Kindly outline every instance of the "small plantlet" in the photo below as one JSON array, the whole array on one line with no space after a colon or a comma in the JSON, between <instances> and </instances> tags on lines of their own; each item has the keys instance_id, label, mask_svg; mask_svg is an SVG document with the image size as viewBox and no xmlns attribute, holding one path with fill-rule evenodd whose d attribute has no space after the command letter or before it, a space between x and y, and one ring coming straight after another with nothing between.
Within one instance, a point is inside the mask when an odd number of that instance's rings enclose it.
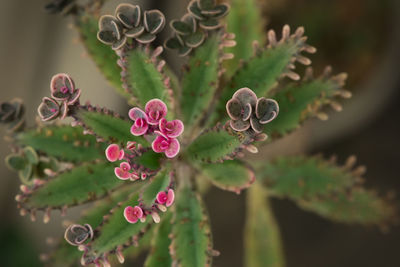
<instances>
[{"instance_id":1,"label":"small plantlet","mask_svg":"<svg viewBox=\"0 0 400 267\"><path fill-rule=\"evenodd\" d=\"M82 41L102 73L126 100L130 109L123 115L81 100L88 98L84 88L78 88L79 81L64 73L54 75L50 82L50 93L43 98L37 110L41 121L36 126L24 128L24 105L16 99L0 104L0 122L9 126L12 154L6 158L7 165L18 172L23 184L16 198L21 215L29 215L34 222L39 210L44 213L43 222L49 222L52 212L59 209L63 217L69 208L89 203L94 204L79 220L69 225L53 252L42 257L50 266L76 266L79 261L82 265L109 266L151 248L145 266L176 266L191 267L210 266L214 257L220 254L213 246L209 218L202 197L208 182L221 189L239 193L247 188L246 226L244 231L245 249L245 266L284 266L278 228L267 201L269 197L288 198L307 210L339 222L387 227L396 214L389 201L361 186L364 167L355 167L355 157L351 156L343 166L338 165L334 158L326 160L319 156L277 156L270 160L246 161L246 152L257 153L260 144L279 140L298 128L309 118L327 119L326 106L341 111L340 98L349 98L351 93L343 89L347 74L333 75L330 66L316 79L310 67L302 75L295 72L297 64L310 65L311 61L306 55L316 51L307 41L302 26L291 33L289 26L285 25L279 38L273 29L264 37L262 21L254 0L233 0L230 5L212 0L191 0L183 17L169 22L173 35L163 43L174 55L185 57L187 62L177 76L163 58L164 48L153 44L168 21L159 10L143 10L140 6L124 3L116 6L114 14L98 16L104 1L71 1L51 1L46 7L49 12L73 15ZM69 117L70 124L60 122Z\"/></svg>"}]
</instances>

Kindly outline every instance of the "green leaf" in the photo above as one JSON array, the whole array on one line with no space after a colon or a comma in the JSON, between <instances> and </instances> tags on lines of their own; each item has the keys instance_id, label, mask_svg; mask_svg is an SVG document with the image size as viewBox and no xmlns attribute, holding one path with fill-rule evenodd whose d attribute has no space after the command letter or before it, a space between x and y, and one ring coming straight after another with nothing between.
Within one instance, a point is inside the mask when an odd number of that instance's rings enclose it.
<instances>
[{"instance_id":1,"label":"green leaf","mask_svg":"<svg viewBox=\"0 0 400 267\"><path fill-rule=\"evenodd\" d=\"M28 162L34 165L38 164L39 162L39 158L35 150L31 147L26 147L23 149L25 157L27 158Z\"/></svg>"},{"instance_id":2,"label":"green leaf","mask_svg":"<svg viewBox=\"0 0 400 267\"><path fill-rule=\"evenodd\" d=\"M102 200L97 201L94 206L89 209L85 214L77 223L82 225L86 224L90 224L94 230L103 220L103 216L107 214L110 210L116 206L118 202L126 200L128 196L139 189L141 185L140 183L136 183L131 186L124 187L122 190L119 190L111 195L107 198ZM65 241L63 236L59 245L55 251L50 255L50 259L51 263L55 266L78 266L80 258L82 253L76 247L71 245Z\"/></svg>"},{"instance_id":3,"label":"green leaf","mask_svg":"<svg viewBox=\"0 0 400 267\"><path fill-rule=\"evenodd\" d=\"M267 185L271 195L288 197L294 199L311 199L319 197L326 197L344 191L358 183L361 177L354 175L350 167L342 167L338 166L332 161L325 160L318 156L311 157L301 156L287 156L285 157L280 157L266 164L263 162L259 172L259 177L262 177L262 181Z\"/></svg>"},{"instance_id":4,"label":"green leaf","mask_svg":"<svg viewBox=\"0 0 400 267\"><path fill-rule=\"evenodd\" d=\"M185 156L193 162L202 163L200 162L212 163L219 162L227 158L235 155L241 149L242 145L242 141L240 136L233 132L230 132L224 128L216 128L207 131L202 134L189 145L184 153Z\"/></svg>"},{"instance_id":5,"label":"green leaf","mask_svg":"<svg viewBox=\"0 0 400 267\"><path fill-rule=\"evenodd\" d=\"M199 195L195 193L192 189L182 184L176 195L175 210L172 226L172 241L170 250L173 260L173 266L183 266L199 267L210 266L212 260L211 256L212 246L212 240L208 216L206 213L204 205Z\"/></svg>"},{"instance_id":6,"label":"green leaf","mask_svg":"<svg viewBox=\"0 0 400 267\"><path fill-rule=\"evenodd\" d=\"M260 97L266 96L277 84L281 77L288 75L294 79L294 75L288 73L292 73L289 68L290 65L293 65L296 60L306 64L310 64L305 57L300 55L303 50L307 49L307 51L313 52L306 44L301 31L298 30L299 32L287 37L283 37L283 41L276 43L272 43L266 48L261 49L255 52L255 56L245 61L241 68L232 76L232 78L223 91L218 110L222 114L226 114L225 107L226 103L238 89L245 87L252 89L257 96ZM297 79L300 77L295 77Z\"/></svg>"},{"instance_id":7,"label":"green leaf","mask_svg":"<svg viewBox=\"0 0 400 267\"><path fill-rule=\"evenodd\" d=\"M290 132L298 128L303 121L311 116L315 116L318 115L319 109L325 104L327 104L333 100L330 100L342 92L347 92L340 89L344 86L345 74L338 74L340 75L329 77L322 77L305 81L297 85L291 84L284 88L274 95L272 97L279 103L280 111L276 119L270 123L265 128L265 132L270 135L279 136Z\"/></svg>"},{"instance_id":8,"label":"green leaf","mask_svg":"<svg viewBox=\"0 0 400 267\"><path fill-rule=\"evenodd\" d=\"M144 267L160 267L171 266L172 260L169 251L169 247L171 243L171 239L169 237L172 227L171 221L172 213L170 212L165 215L162 221L157 226L154 233L153 238L151 242L151 249L149 254L145 262Z\"/></svg>"},{"instance_id":9,"label":"green leaf","mask_svg":"<svg viewBox=\"0 0 400 267\"><path fill-rule=\"evenodd\" d=\"M99 158L103 158L104 156L105 144L97 143L95 137L88 135L83 135L83 127L73 127L66 125L61 126L49 126L42 128L27 130L16 135L16 141L18 145L30 146L41 153L68 161L76 162L89 161Z\"/></svg>"},{"instance_id":10,"label":"green leaf","mask_svg":"<svg viewBox=\"0 0 400 267\"><path fill-rule=\"evenodd\" d=\"M27 165L29 165L29 164L26 159L21 156L17 154L9 154L5 159L6 164L10 169L15 170L24 170Z\"/></svg>"},{"instance_id":11,"label":"green leaf","mask_svg":"<svg viewBox=\"0 0 400 267\"><path fill-rule=\"evenodd\" d=\"M97 39L98 23L98 18L88 15L77 17L76 24L77 28L80 34L81 39L88 53L92 58L99 69L104 75L105 77L116 90L120 94L125 98L130 99L130 95L122 88L121 75L120 77L121 68L117 65L117 61L119 58L116 54L111 48L111 47L102 43Z\"/></svg>"},{"instance_id":12,"label":"green leaf","mask_svg":"<svg viewBox=\"0 0 400 267\"><path fill-rule=\"evenodd\" d=\"M107 195L114 189L122 184L123 182L115 177L113 164L101 162L99 163L91 164L87 163L67 171L60 173L48 181L42 186L34 190L32 194L27 195L23 202L23 207L30 209L59 208L66 205L69 206L73 206L92 201Z\"/></svg>"},{"instance_id":13,"label":"green leaf","mask_svg":"<svg viewBox=\"0 0 400 267\"><path fill-rule=\"evenodd\" d=\"M210 164L202 164L200 169L211 182L216 186L224 190L232 191L238 193L245 188L249 187L255 180L255 175L253 169L242 162L237 160L229 160L222 163Z\"/></svg>"},{"instance_id":14,"label":"green leaf","mask_svg":"<svg viewBox=\"0 0 400 267\"><path fill-rule=\"evenodd\" d=\"M157 195L160 191L166 191L171 181L170 174L168 169L159 172L155 177L151 178L151 180L147 186L143 187L141 194L141 203L143 203L145 208L151 208L152 206L155 202Z\"/></svg>"},{"instance_id":15,"label":"green leaf","mask_svg":"<svg viewBox=\"0 0 400 267\"><path fill-rule=\"evenodd\" d=\"M113 209L106 217L101 226L97 228L98 234L88 245L87 259L89 264L93 259L100 258L109 253L115 252L118 247L121 247L128 242L131 246L134 235L135 237L141 236L149 227L151 219L147 218L146 222L142 223L139 221L136 223L132 224L126 221L123 213L126 206L133 206L138 205L139 194L135 193L130 196L129 199Z\"/></svg>"},{"instance_id":16,"label":"green leaf","mask_svg":"<svg viewBox=\"0 0 400 267\"><path fill-rule=\"evenodd\" d=\"M131 92L142 107L150 100L156 98L160 99L166 103L168 108L171 109L168 92L169 88L164 85L164 80L165 78L161 72L157 70L156 63L152 61L152 57L147 53L141 49L133 49L127 53L127 75L128 84L133 88L130 88Z\"/></svg>"},{"instance_id":17,"label":"green leaf","mask_svg":"<svg viewBox=\"0 0 400 267\"><path fill-rule=\"evenodd\" d=\"M158 153L153 152L155 151L150 150L145 152L141 155L142 156L136 157L132 160L137 164L153 171L156 170L160 169L161 164L160 163L160 159L162 158L162 154Z\"/></svg>"},{"instance_id":18,"label":"green leaf","mask_svg":"<svg viewBox=\"0 0 400 267\"><path fill-rule=\"evenodd\" d=\"M277 159L269 164L264 164L260 169L260 173L261 181L266 184L269 194L273 196L284 197L288 198L294 201L301 207L307 210L315 212L320 215L336 221L348 223L373 224L377 224L386 223L394 217L395 210L391 204L384 200L379 198L372 192L364 190L359 183L363 181L360 176L366 169L361 166L353 169L355 162L355 158L351 156L343 167L336 165L333 160L329 161L325 161L318 157L307 158L307 157L298 156L296 157L282 157Z\"/></svg>"},{"instance_id":19,"label":"green leaf","mask_svg":"<svg viewBox=\"0 0 400 267\"><path fill-rule=\"evenodd\" d=\"M265 190L257 182L247 190L247 198L246 221L244 234L245 264L246 267L284 267L284 258L278 224L275 219L270 206L268 202Z\"/></svg>"},{"instance_id":20,"label":"green leaf","mask_svg":"<svg viewBox=\"0 0 400 267\"><path fill-rule=\"evenodd\" d=\"M207 39L201 46L196 49L194 53L190 58L188 65L184 74L183 73L182 88L181 111L182 111L183 121L186 127L196 124L199 119L209 110L211 102L214 98L216 90L218 86L219 59L219 48L221 36L218 32L217 34L210 35Z\"/></svg>"},{"instance_id":21,"label":"green leaf","mask_svg":"<svg viewBox=\"0 0 400 267\"><path fill-rule=\"evenodd\" d=\"M298 202L299 206L306 210L316 213L325 218L339 222L344 223L371 225L385 226L393 221L397 214L397 211L393 204L388 201L377 196L375 192L362 189L363 188L357 188L347 193L340 193L331 199L322 199L310 201L302 200Z\"/></svg>"},{"instance_id":22,"label":"green leaf","mask_svg":"<svg viewBox=\"0 0 400 267\"><path fill-rule=\"evenodd\" d=\"M227 52L234 54L234 58L226 62L225 66L227 70L227 74L230 76L236 71L240 63L240 60L248 60L253 54L253 42L258 41L262 46L264 43L264 38L265 34L263 31L264 22L261 16L261 10L256 0L232 0L230 3L231 6L230 11L226 19L227 21L227 32L236 34L235 35L236 46L226 49Z\"/></svg>"},{"instance_id":23,"label":"green leaf","mask_svg":"<svg viewBox=\"0 0 400 267\"><path fill-rule=\"evenodd\" d=\"M23 170L18 171L19 177L22 183L26 184L30 184L33 176L33 166L31 164L27 164Z\"/></svg>"},{"instance_id":24,"label":"green leaf","mask_svg":"<svg viewBox=\"0 0 400 267\"><path fill-rule=\"evenodd\" d=\"M141 137L133 136L130 131L133 122L125 120L119 117L115 116L111 114L107 114L93 111L79 110L77 115L79 119L83 124L83 127L94 132L98 136L109 142L116 143L125 144L129 141L134 141L143 145L147 145L148 143L145 139Z\"/></svg>"}]
</instances>

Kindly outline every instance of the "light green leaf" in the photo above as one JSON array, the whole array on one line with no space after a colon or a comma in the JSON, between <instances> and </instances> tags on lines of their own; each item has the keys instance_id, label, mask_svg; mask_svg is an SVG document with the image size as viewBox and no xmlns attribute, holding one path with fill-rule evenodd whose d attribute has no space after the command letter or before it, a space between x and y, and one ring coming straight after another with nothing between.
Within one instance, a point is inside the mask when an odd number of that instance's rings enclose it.
<instances>
[{"instance_id":1,"label":"light green leaf","mask_svg":"<svg viewBox=\"0 0 400 267\"><path fill-rule=\"evenodd\" d=\"M164 267L171 266L172 260L169 251L169 247L171 243L171 239L169 237L172 227L171 221L172 213L170 212L166 214L160 224L158 224L155 230L151 244L151 249L149 254L145 262L144 267Z\"/></svg>"},{"instance_id":2,"label":"light green leaf","mask_svg":"<svg viewBox=\"0 0 400 267\"><path fill-rule=\"evenodd\" d=\"M36 150L47 155L59 158L68 161L76 162L89 161L99 158L104 158L105 144L97 143L95 137L83 134L83 128L79 126L73 127L66 125L61 126L49 126L42 128L27 130L16 135L16 142L21 145L33 147Z\"/></svg>"},{"instance_id":3,"label":"light green leaf","mask_svg":"<svg viewBox=\"0 0 400 267\"><path fill-rule=\"evenodd\" d=\"M23 207L30 209L60 208L66 205L69 206L74 206L101 198L107 195L118 186L122 185L123 182L115 177L113 164L101 162L93 164L87 163L67 171L61 173L52 178L42 186L34 190L32 194L27 195L23 202Z\"/></svg>"},{"instance_id":4,"label":"light green leaf","mask_svg":"<svg viewBox=\"0 0 400 267\"><path fill-rule=\"evenodd\" d=\"M187 186L183 185L179 189L176 195L175 212L173 219L172 232L172 241L170 250L173 261L173 266L180 266L203 267L211 264L212 259L211 255L212 245L212 241L210 227L204 205L199 195Z\"/></svg>"},{"instance_id":5,"label":"light green leaf","mask_svg":"<svg viewBox=\"0 0 400 267\"><path fill-rule=\"evenodd\" d=\"M77 18L76 23L77 28L80 34L81 39L88 53L92 58L99 69L104 75L105 77L116 90L118 93L130 101L130 95L122 88L121 75L120 77L121 68L117 65L117 61L119 58L111 47L102 43L97 39L98 23L98 18L90 15L85 15Z\"/></svg>"},{"instance_id":6,"label":"light green leaf","mask_svg":"<svg viewBox=\"0 0 400 267\"><path fill-rule=\"evenodd\" d=\"M133 136L130 131L133 122L108 114L93 111L79 110L77 115L80 121L83 122L85 128L94 132L98 136L109 142L116 143L125 144L129 141L134 141L143 145L147 145L148 143L145 139L141 137Z\"/></svg>"},{"instance_id":7,"label":"light green leaf","mask_svg":"<svg viewBox=\"0 0 400 267\"><path fill-rule=\"evenodd\" d=\"M168 90L171 90L165 86L164 81L165 78L161 72L157 70L156 63L153 62L150 55L141 49L137 48L132 50L127 53L127 77L128 83L131 87L131 93L136 99L143 108L147 102L152 99L157 98L165 102L170 111L171 108L170 99L169 100Z\"/></svg>"},{"instance_id":8,"label":"light green leaf","mask_svg":"<svg viewBox=\"0 0 400 267\"><path fill-rule=\"evenodd\" d=\"M27 165L29 165L29 164L26 159L21 156L17 154L9 154L5 159L6 164L10 169L15 170L24 170Z\"/></svg>"},{"instance_id":9,"label":"light green leaf","mask_svg":"<svg viewBox=\"0 0 400 267\"><path fill-rule=\"evenodd\" d=\"M245 264L246 267L284 267L284 258L278 225L273 214L264 189L256 182L247 192L247 198L246 221L244 234Z\"/></svg>"},{"instance_id":10,"label":"light green leaf","mask_svg":"<svg viewBox=\"0 0 400 267\"><path fill-rule=\"evenodd\" d=\"M225 66L227 70L227 74L230 76L238 69L240 60L248 60L253 54L253 42L257 41L263 46L266 33L263 33L263 27L265 23L261 17L261 9L256 0L232 0L230 4L230 11L226 19L227 21L227 32L236 34L235 35L236 46L226 49L226 51L234 54L234 58L226 62Z\"/></svg>"},{"instance_id":11,"label":"light green leaf","mask_svg":"<svg viewBox=\"0 0 400 267\"><path fill-rule=\"evenodd\" d=\"M300 84L296 85L291 84L284 88L274 95L272 97L279 103L280 111L278 117L273 121L265 126L265 132L270 135L277 136L283 135L297 129L303 121L311 116L316 116L322 106L330 102L343 91L340 89L343 87L346 74L339 74L339 75L328 77L322 77L301 82Z\"/></svg>"},{"instance_id":12,"label":"light green leaf","mask_svg":"<svg viewBox=\"0 0 400 267\"><path fill-rule=\"evenodd\" d=\"M268 163L260 163L262 166L259 171L258 177L267 185L272 195L288 197L294 199L311 199L319 197L328 197L338 192L342 192L352 187L360 181L360 177L354 175L350 167L340 167L332 161L328 161L318 156L311 157L303 156L287 156L285 157L280 157Z\"/></svg>"},{"instance_id":13,"label":"light green leaf","mask_svg":"<svg viewBox=\"0 0 400 267\"><path fill-rule=\"evenodd\" d=\"M79 220L77 223L82 225L89 224L94 229L100 225L103 220L103 216L109 213L110 210L116 206L118 202L123 201L127 199L129 195L136 191L141 187L141 183L136 183L132 185L125 187L121 190L119 190L111 195L107 198L98 201L88 210L85 213ZM50 254L50 262L55 266L76 266L80 265L80 258L82 253L76 247L71 245L65 241L63 236L57 249ZM136 248L137 250L140 248Z\"/></svg>"},{"instance_id":14,"label":"light green leaf","mask_svg":"<svg viewBox=\"0 0 400 267\"><path fill-rule=\"evenodd\" d=\"M215 92L218 86L219 57L219 48L221 36L218 32L208 37L204 44L197 48L194 53L190 58L187 68L183 75L182 86L182 90L181 109L184 123L186 127L189 127L196 124L201 117L209 110L211 102L215 96Z\"/></svg>"},{"instance_id":15,"label":"light green leaf","mask_svg":"<svg viewBox=\"0 0 400 267\"><path fill-rule=\"evenodd\" d=\"M220 100L218 109L221 115L226 115L225 106L226 103L238 89L245 87L251 88L258 97L266 96L278 83L281 78L287 75L293 78L300 78L297 74L291 75L288 73L292 73L289 66L293 67L296 60L309 65L310 61L300 54L304 50L313 52L313 50L308 48L302 35L301 30L289 37L283 37L283 41L276 43L271 43L265 48L260 49L256 51L254 56L247 60L234 74L224 89Z\"/></svg>"},{"instance_id":16,"label":"light green leaf","mask_svg":"<svg viewBox=\"0 0 400 267\"><path fill-rule=\"evenodd\" d=\"M118 247L122 247L123 245L128 243L132 246L132 241L134 236L138 237L143 235L149 228L151 219L147 218L147 220L143 223L139 221L136 223L132 224L126 221L123 213L126 206L133 206L138 205L139 194L135 193L130 196L128 200L115 207L112 212L109 213L103 222L101 226L96 229L99 234L88 245L88 252L84 260L88 263L92 263L94 259L104 257L105 254L109 254L115 252Z\"/></svg>"},{"instance_id":17,"label":"light green leaf","mask_svg":"<svg viewBox=\"0 0 400 267\"><path fill-rule=\"evenodd\" d=\"M141 194L142 202L146 208L151 208L155 201L158 193L161 191L166 191L169 185L171 180L170 178L170 174L168 169L164 169L164 170L159 172L156 176L152 178L147 186L143 187Z\"/></svg>"},{"instance_id":18,"label":"light green leaf","mask_svg":"<svg viewBox=\"0 0 400 267\"><path fill-rule=\"evenodd\" d=\"M199 169L204 173L204 176L208 178L213 184L221 189L226 190L232 191L238 193L242 190L250 186L255 180L255 175L253 169L249 166L240 161L236 160L229 160L222 163L210 164L202 164Z\"/></svg>"},{"instance_id":19,"label":"light green leaf","mask_svg":"<svg viewBox=\"0 0 400 267\"><path fill-rule=\"evenodd\" d=\"M184 153L185 156L193 162L198 163L204 162L211 163L220 162L228 157L233 156L241 149L242 143L242 137L233 132L229 132L224 128L219 129L217 128L206 131L202 134L190 144Z\"/></svg>"},{"instance_id":20,"label":"light green leaf","mask_svg":"<svg viewBox=\"0 0 400 267\"><path fill-rule=\"evenodd\" d=\"M319 199L311 201L303 200L299 200L298 205L308 211L316 213L325 218L339 222L344 223L372 225L386 226L394 221L394 220L397 215L397 210L393 204L386 200L377 196L375 192L362 189L363 188L354 188L351 192L345 193L344 192L337 194L334 198L326 199Z\"/></svg>"}]
</instances>

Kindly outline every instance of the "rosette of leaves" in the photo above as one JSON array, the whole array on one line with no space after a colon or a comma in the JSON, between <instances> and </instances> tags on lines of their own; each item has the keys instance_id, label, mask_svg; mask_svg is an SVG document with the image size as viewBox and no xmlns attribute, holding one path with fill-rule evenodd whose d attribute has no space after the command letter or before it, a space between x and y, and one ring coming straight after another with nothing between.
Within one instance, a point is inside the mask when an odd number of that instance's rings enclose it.
<instances>
[{"instance_id":1,"label":"rosette of leaves","mask_svg":"<svg viewBox=\"0 0 400 267\"><path fill-rule=\"evenodd\" d=\"M205 34L203 30L199 28L196 20L191 14L186 14L179 20L172 20L170 24L171 28L175 31L175 36L167 40L164 47L171 49L177 49L180 56L185 56L189 54L193 49L201 45L205 38Z\"/></svg>"},{"instance_id":2,"label":"rosette of leaves","mask_svg":"<svg viewBox=\"0 0 400 267\"><path fill-rule=\"evenodd\" d=\"M111 45L114 50L121 49L127 42L128 38L132 38L136 41L142 44L148 44L155 40L157 34L164 28L165 22L165 17L159 10L150 10L142 12L141 8L136 5L122 3L115 9L115 16L107 15L102 16L99 21L99 30L97 36L100 41L107 45Z\"/></svg>"},{"instance_id":3,"label":"rosette of leaves","mask_svg":"<svg viewBox=\"0 0 400 267\"><path fill-rule=\"evenodd\" d=\"M223 3L218 5L216 0L192 0L188 6L188 10L190 14L195 17L198 22L200 27L206 30L212 30L216 29L221 26L221 21L220 19L227 15L229 10L229 5Z\"/></svg>"},{"instance_id":4,"label":"rosette of leaves","mask_svg":"<svg viewBox=\"0 0 400 267\"><path fill-rule=\"evenodd\" d=\"M170 26L174 32L174 36L168 39L165 43L165 47L171 49L177 49L179 56L186 56L194 49L202 44L208 31L215 30L222 26L221 19L228 14L229 8L228 4L221 4L217 5L216 2L211 0L207 1L193 0L188 5L188 13L183 16L180 20L171 20Z\"/></svg>"},{"instance_id":5,"label":"rosette of leaves","mask_svg":"<svg viewBox=\"0 0 400 267\"><path fill-rule=\"evenodd\" d=\"M52 172L57 171L58 167L58 161L54 158L48 158L40 157L35 150L31 147L28 146L24 148L19 153L15 153L11 154L6 157L5 161L8 167L12 170L17 171L22 183L28 185L32 185L35 178L42 179L46 177L46 170Z\"/></svg>"},{"instance_id":6,"label":"rosette of leaves","mask_svg":"<svg viewBox=\"0 0 400 267\"><path fill-rule=\"evenodd\" d=\"M9 132L10 131L16 131L21 130L24 126L25 122L24 118L25 108L23 103L22 100L18 99L14 99L8 102L2 102L0 105L0 123L8 125Z\"/></svg>"},{"instance_id":7,"label":"rosette of leaves","mask_svg":"<svg viewBox=\"0 0 400 267\"><path fill-rule=\"evenodd\" d=\"M145 266L211 266L213 256L220 254L214 249L208 214L197 183L209 183L223 190L239 193L248 188L244 235L246 266L284 266L278 226L267 202L270 197L289 198L301 208L337 222L367 225L388 226L396 213L390 201L362 187L362 176L366 168L355 166L355 158L351 157L343 164L316 156L278 156L269 160L262 159L246 162L246 152L256 153L261 143L276 141L302 126L303 122L312 117L327 119L326 106L340 110L340 100L352 96L344 88L346 74L332 74L331 68L327 68L321 76L313 77L311 67L301 74L294 72L298 64L311 65L306 55L315 52L315 48L307 44L303 27L291 32L289 26L284 26L280 35L270 30L265 44L257 26L262 24L254 1L233 0L226 27L232 34L225 32L225 27L208 30L204 40L189 56L179 76L172 72L163 58L163 48L146 44L125 46L117 52L97 41L97 23L77 16L77 26L84 37L84 44L106 76L120 81L131 112L124 115L78 100L68 107L68 100L62 100L68 108L66 115L72 120L71 124L40 125L12 135L13 147L19 151L30 145L41 157L54 157L60 161L61 169L55 172L45 172L46 177L28 186L23 186L16 198L22 215L30 214L33 221L41 210L44 214L43 221L48 223L52 210L60 210L63 216L69 208L85 204L89 207L88 212L66 229L65 236L72 246L61 237L60 242L53 252L43 258L54 266L88 264L107 266L151 248ZM225 6L217 8L214 1L192 1L188 9L197 14L196 21L210 21L209 17ZM40 112L43 121L54 115L52 109L60 106L50 101ZM238 120L245 122L247 131L235 126ZM122 34L129 30L115 17L114 23L124 28ZM175 145L173 154L165 154L171 144ZM241 64L232 63L232 55L238 56ZM245 89L250 98L243 98L241 87ZM138 9L130 10L120 14L136 14ZM77 14L86 18L93 14ZM132 28L140 26L133 20ZM251 20L246 14L252 14Z\"/></svg>"}]
</instances>

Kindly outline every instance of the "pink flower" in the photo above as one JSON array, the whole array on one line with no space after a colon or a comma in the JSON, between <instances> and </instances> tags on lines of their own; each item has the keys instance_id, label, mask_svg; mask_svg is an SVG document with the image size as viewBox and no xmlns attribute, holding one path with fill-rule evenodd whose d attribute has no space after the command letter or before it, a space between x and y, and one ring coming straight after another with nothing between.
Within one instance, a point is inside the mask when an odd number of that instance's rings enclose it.
<instances>
[{"instance_id":1,"label":"pink flower","mask_svg":"<svg viewBox=\"0 0 400 267\"><path fill-rule=\"evenodd\" d=\"M147 122L152 125L158 125L160 120L166 116L168 110L166 104L162 101L159 99L153 99L149 101L148 101L145 107L145 111L147 116Z\"/></svg>"},{"instance_id":2,"label":"pink flower","mask_svg":"<svg viewBox=\"0 0 400 267\"><path fill-rule=\"evenodd\" d=\"M167 193L163 191L159 192L156 199L158 203L164 205L165 203L167 207L171 206L173 204L175 195L174 196L174 192L171 188L170 190L169 188L168 193Z\"/></svg>"},{"instance_id":3,"label":"pink flower","mask_svg":"<svg viewBox=\"0 0 400 267\"><path fill-rule=\"evenodd\" d=\"M61 73L53 76L50 84L51 94L53 98L59 101L64 101L68 104L66 105L71 105L75 103L79 98L81 93L80 89L76 89L75 86L74 82L70 76L67 74Z\"/></svg>"},{"instance_id":4,"label":"pink flower","mask_svg":"<svg viewBox=\"0 0 400 267\"><path fill-rule=\"evenodd\" d=\"M133 207L129 206L127 206L124 210L124 216L129 223L136 223L139 219L143 217L143 210L138 206Z\"/></svg>"},{"instance_id":5,"label":"pink flower","mask_svg":"<svg viewBox=\"0 0 400 267\"><path fill-rule=\"evenodd\" d=\"M130 172L129 172L131 168L130 164L127 162L122 162L120 165L120 167L116 167L114 170L115 174L118 178L122 180L126 180L130 178L132 176Z\"/></svg>"},{"instance_id":6,"label":"pink flower","mask_svg":"<svg viewBox=\"0 0 400 267\"><path fill-rule=\"evenodd\" d=\"M162 118L159 123L159 128L161 133L163 133L166 137L171 138L175 138L181 135L184 130L184 126L181 120L176 120L168 121L164 118Z\"/></svg>"},{"instance_id":7,"label":"pink flower","mask_svg":"<svg viewBox=\"0 0 400 267\"><path fill-rule=\"evenodd\" d=\"M148 129L149 125L148 124L148 118L145 112L140 109L136 107L135 107L131 109L130 108L129 114L130 120L131 118L134 122L134 123L131 128L131 133L135 136L140 136L146 133Z\"/></svg>"},{"instance_id":8,"label":"pink flower","mask_svg":"<svg viewBox=\"0 0 400 267\"><path fill-rule=\"evenodd\" d=\"M111 161L109 162L114 162L118 160L122 160L125 154L123 149L120 149L118 145L116 144L111 144L106 148L105 153L107 160Z\"/></svg>"},{"instance_id":9,"label":"pink flower","mask_svg":"<svg viewBox=\"0 0 400 267\"><path fill-rule=\"evenodd\" d=\"M168 158L172 158L174 157L178 154L180 149L180 145L178 140L174 138L169 138L165 136L161 135L158 135L154 141L153 140L152 147L153 151L157 153L165 153L165 154Z\"/></svg>"}]
</instances>

